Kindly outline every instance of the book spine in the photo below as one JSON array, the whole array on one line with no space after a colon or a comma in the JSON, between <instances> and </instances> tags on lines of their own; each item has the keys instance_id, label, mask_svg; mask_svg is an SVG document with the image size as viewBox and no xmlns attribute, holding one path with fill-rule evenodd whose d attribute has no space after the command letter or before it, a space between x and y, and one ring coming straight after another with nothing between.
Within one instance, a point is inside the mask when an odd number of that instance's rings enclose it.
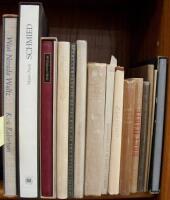
<instances>
[{"instance_id":1,"label":"book spine","mask_svg":"<svg viewBox=\"0 0 170 200\"><path fill-rule=\"evenodd\" d=\"M119 192L120 169L121 149L122 129L123 107L123 101L124 81L124 68L122 67L116 67L115 78L114 92L113 103L113 111L112 128L111 147L110 157L110 161L109 180L109 188L108 190L109 194L118 194Z\"/></svg>"},{"instance_id":2,"label":"book spine","mask_svg":"<svg viewBox=\"0 0 170 200\"><path fill-rule=\"evenodd\" d=\"M82 198L84 194L84 170L85 150L85 139L86 119L86 89L87 69L87 43L86 41L78 40L77 43L77 61L76 82L76 102L75 123L75 153L74 174L74 197L77 198Z\"/></svg>"},{"instance_id":3,"label":"book spine","mask_svg":"<svg viewBox=\"0 0 170 200\"><path fill-rule=\"evenodd\" d=\"M123 117L122 137L121 148L121 155L120 174L120 188L119 193L122 195L129 195L130 191L131 177L132 173L131 169L132 163L132 159L133 139L134 120L135 106L135 81L132 79L128 79L124 81L124 88Z\"/></svg>"},{"instance_id":4,"label":"book spine","mask_svg":"<svg viewBox=\"0 0 170 200\"><path fill-rule=\"evenodd\" d=\"M39 55L40 33L39 35L40 27L39 23L40 19L40 5L30 5L20 4L20 16L19 39L19 162L20 184L20 196L34 198L38 196L38 147L38 114L39 106L38 100L39 92L38 88L39 76Z\"/></svg>"},{"instance_id":5,"label":"book spine","mask_svg":"<svg viewBox=\"0 0 170 200\"><path fill-rule=\"evenodd\" d=\"M74 196L74 154L75 136L75 111L76 85L76 44L72 43L70 49L70 80L69 87L69 127L68 146L68 196L69 198L73 198Z\"/></svg>"},{"instance_id":6,"label":"book spine","mask_svg":"<svg viewBox=\"0 0 170 200\"><path fill-rule=\"evenodd\" d=\"M162 158L163 134L164 135L163 129L164 127L164 115L165 99L166 83L167 63L167 59L165 59L161 58L163 59L158 59L158 67L157 65L158 73L158 81L156 95L156 106L155 117L154 132L154 136L152 150L152 159L150 177L150 191L154 193L158 193L160 190L160 178Z\"/></svg>"},{"instance_id":7,"label":"book spine","mask_svg":"<svg viewBox=\"0 0 170 200\"><path fill-rule=\"evenodd\" d=\"M135 78L136 86L135 105L134 127L133 132L133 141L132 158L132 174L131 191L132 193L136 193L137 191L137 187L138 173L139 155L140 142L141 124L141 118L142 104L143 86L143 79L141 78Z\"/></svg>"},{"instance_id":8,"label":"book spine","mask_svg":"<svg viewBox=\"0 0 170 200\"><path fill-rule=\"evenodd\" d=\"M41 43L41 97L41 149L41 192L42 196L47 197L49 197L53 195L53 66L53 60L54 46L53 41L47 40L42 40Z\"/></svg>"},{"instance_id":9,"label":"book spine","mask_svg":"<svg viewBox=\"0 0 170 200\"><path fill-rule=\"evenodd\" d=\"M7 16L9 17L3 17L3 59L2 57L3 63L2 62L3 67L4 95L3 94L4 104L3 109L5 121L4 128L4 143L5 141L4 150L4 175L5 191L5 195L10 196L16 195L16 124L16 69L16 59L17 37L17 26L18 18L17 16L13 17Z\"/></svg>"},{"instance_id":10,"label":"book spine","mask_svg":"<svg viewBox=\"0 0 170 200\"><path fill-rule=\"evenodd\" d=\"M58 88L57 109L57 160L57 198L67 198L68 194L68 142L68 136L69 108L69 85L70 63L70 43L68 42L58 42Z\"/></svg>"},{"instance_id":11,"label":"book spine","mask_svg":"<svg viewBox=\"0 0 170 200\"><path fill-rule=\"evenodd\" d=\"M103 150L102 145L103 147L104 125L105 102L105 88L106 68L106 64L90 63L92 64L88 64L88 86L87 113L87 125L86 148L86 152L85 179L85 195L94 195L98 196L101 195L102 189L102 178L103 172L102 174L103 154Z\"/></svg>"},{"instance_id":12,"label":"book spine","mask_svg":"<svg viewBox=\"0 0 170 200\"><path fill-rule=\"evenodd\" d=\"M148 101L149 103L149 97L150 85L149 81L144 81L143 86L143 91L142 106L142 110L141 127L140 144L139 160L138 175L137 191L140 192L146 192L144 188L145 182L145 175L144 177L145 171L146 156L147 144L147 138L148 122L148 118L149 106Z\"/></svg>"},{"instance_id":13,"label":"book spine","mask_svg":"<svg viewBox=\"0 0 170 200\"><path fill-rule=\"evenodd\" d=\"M105 111L105 130L104 137L103 142L104 140L103 151L104 155L103 156L104 160L103 167L103 183L102 194L107 194L108 190L108 186L109 170L110 152L111 141L112 123L112 117L113 103L114 85L115 66L111 65L107 65L106 72L106 92Z\"/></svg>"}]
</instances>

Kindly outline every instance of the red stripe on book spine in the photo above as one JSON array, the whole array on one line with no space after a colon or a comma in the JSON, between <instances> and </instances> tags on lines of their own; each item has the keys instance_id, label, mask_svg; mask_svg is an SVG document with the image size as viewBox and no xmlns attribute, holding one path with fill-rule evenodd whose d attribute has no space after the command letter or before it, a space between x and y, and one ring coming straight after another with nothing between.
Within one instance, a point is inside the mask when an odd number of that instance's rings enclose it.
<instances>
[{"instance_id":1,"label":"red stripe on book spine","mask_svg":"<svg viewBox=\"0 0 170 200\"><path fill-rule=\"evenodd\" d=\"M47 197L52 196L53 194L53 41L47 40L42 40L41 49L41 192L42 196Z\"/></svg>"}]
</instances>

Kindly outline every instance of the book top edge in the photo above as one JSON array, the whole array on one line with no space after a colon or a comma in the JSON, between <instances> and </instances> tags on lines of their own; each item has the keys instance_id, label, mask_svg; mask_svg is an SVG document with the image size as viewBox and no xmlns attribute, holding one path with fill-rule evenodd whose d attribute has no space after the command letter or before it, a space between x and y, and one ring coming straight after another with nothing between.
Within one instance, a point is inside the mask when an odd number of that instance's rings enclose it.
<instances>
[{"instance_id":1,"label":"book top edge","mask_svg":"<svg viewBox=\"0 0 170 200\"><path fill-rule=\"evenodd\" d=\"M120 66L117 66L115 69L115 71L120 70L120 71L124 71L124 67Z\"/></svg>"},{"instance_id":2,"label":"book top edge","mask_svg":"<svg viewBox=\"0 0 170 200\"><path fill-rule=\"evenodd\" d=\"M16 14L3 14L2 17L5 18L18 18L18 15Z\"/></svg>"},{"instance_id":3,"label":"book top edge","mask_svg":"<svg viewBox=\"0 0 170 200\"><path fill-rule=\"evenodd\" d=\"M42 2L19 2L20 7L22 5L36 5L43 6Z\"/></svg>"},{"instance_id":4,"label":"book top edge","mask_svg":"<svg viewBox=\"0 0 170 200\"><path fill-rule=\"evenodd\" d=\"M53 40L57 41L57 37L41 37L41 40Z\"/></svg>"}]
</instances>

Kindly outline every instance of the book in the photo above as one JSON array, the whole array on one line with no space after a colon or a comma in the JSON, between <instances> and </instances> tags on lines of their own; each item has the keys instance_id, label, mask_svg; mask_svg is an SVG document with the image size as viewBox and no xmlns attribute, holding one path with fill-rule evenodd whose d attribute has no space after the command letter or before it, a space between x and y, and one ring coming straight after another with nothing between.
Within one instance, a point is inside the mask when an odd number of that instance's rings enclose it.
<instances>
[{"instance_id":1,"label":"book","mask_svg":"<svg viewBox=\"0 0 170 200\"><path fill-rule=\"evenodd\" d=\"M110 155L111 137L112 123L112 119L113 101L114 87L114 83L115 67L117 66L117 62L116 58L113 57L112 62L110 65L107 65L106 70L106 90L105 109L105 130L103 142L103 181L102 194L107 194L108 190L109 171Z\"/></svg>"},{"instance_id":2,"label":"book","mask_svg":"<svg viewBox=\"0 0 170 200\"><path fill-rule=\"evenodd\" d=\"M73 198L74 196L74 155L75 137L75 109L76 91L76 45L75 43L71 43L70 50L70 69L69 88L69 123L68 148L68 196L69 198Z\"/></svg>"},{"instance_id":3,"label":"book","mask_svg":"<svg viewBox=\"0 0 170 200\"><path fill-rule=\"evenodd\" d=\"M68 197L68 131L69 125L68 127L69 121L69 85L70 63L70 42L58 42L58 87L57 108L57 198L59 198L63 199Z\"/></svg>"},{"instance_id":4,"label":"book","mask_svg":"<svg viewBox=\"0 0 170 200\"><path fill-rule=\"evenodd\" d=\"M75 122L75 148L74 169L74 197L77 198L82 198L84 194L84 171L85 151L85 141L86 121L86 97L87 67L87 42L82 40L78 40L77 43L77 60L76 81L76 101Z\"/></svg>"},{"instance_id":5,"label":"book","mask_svg":"<svg viewBox=\"0 0 170 200\"><path fill-rule=\"evenodd\" d=\"M148 121L148 126L147 145L147 149L145 167L145 175L144 173L145 179L145 190L148 190L148 182L150 165L151 151L152 140L153 130L153 124L154 120L153 116L154 114L153 110L154 96L155 96L154 92L154 88L156 83L154 80L155 79L154 75L155 73L154 68L154 64L152 63L144 63L144 65L140 65L136 67L132 68L129 68L125 71L127 72L126 76L128 77L143 78L145 82L146 81L149 81L150 83L150 89L149 102Z\"/></svg>"},{"instance_id":6,"label":"book","mask_svg":"<svg viewBox=\"0 0 170 200\"><path fill-rule=\"evenodd\" d=\"M158 57L155 62L155 67L157 70L157 82L155 108L155 114L154 129L154 133L152 145L152 151L151 164L150 173L149 188L152 193L158 193L160 190L160 179L161 173L162 153L163 144L164 130L164 122L165 102L166 81L167 71L167 67L168 59L165 57Z\"/></svg>"},{"instance_id":7,"label":"book","mask_svg":"<svg viewBox=\"0 0 170 200\"><path fill-rule=\"evenodd\" d=\"M102 63L89 63L88 66L88 83L87 106L87 125L86 148L85 171L85 195L94 195L98 196L101 195L102 191L102 175L103 175L102 171L103 167L102 168L103 160L103 150L102 145L103 147L104 125L105 102L105 91L106 85L105 87L106 75L106 64Z\"/></svg>"},{"instance_id":8,"label":"book","mask_svg":"<svg viewBox=\"0 0 170 200\"><path fill-rule=\"evenodd\" d=\"M132 171L131 180L131 193L136 193L137 191L138 170L139 160L140 139L141 127L141 121L142 105L143 87L143 79L141 78L133 78L135 82L135 98L134 123L133 135L132 154L132 164L131 173Z\"/></svg>"},{"instance_id":9,"label":"book","mask_svg":"<svg viewBox=\"0 0 170 200\"><path fill-rule=\"evenodd\" d=\"M41 186L41 196L44 197L53 197L55 192L56 186L56 184L54 188L53 181L53 177L56 177L56 169L54 169L54 162L56 162L56 144L54 144L54 142L56 143L56 130L54 133L53 128L55 126L53 123L53 112L55 112L56 108L57 107L53 107L54 104L53 99L55 102L53 91L54 93L53 85L54 87L54 76L55 76L54 72L57 72L57 69L53 69L57 67L55 60L54 59L56 51L56 38L44 37L45 38L41 38L41 70L40 68L41 73L41 77L40 82L41 86L40 95L41 99L40 104L41 105L40 112L40 116L41 122L40 129L41 133L40 136L41 140L40 145L40 153L41 157L40 162L40 172L41 178L40 176Z\"/></svg>"},{"instance_id":10,"label":"book","mask_svg":"<svg viewBox=\"0 0 170 200\"><path fill-rule=\"evenodd\" d=\"M20 195L21 197L36 198L38 195L38 164L39 166L38 154L39 144L38 140L39 124L38 126L39 120L38 116L39 110L39 83L39 58L40 36L46 36L46 23L44 11L41 3L21 3L20 6L19 38L19 173Z\"/></svg>"},{"instance_id":11,"label":"book","mask_svg":"<svg viewBox=\"0 0 170 200\"><path fill-rule=\"evenodd\" d=\"M140 192L146 192L145 188L144 190L145 182L145 175L144 177L145 171L146 154L147 146L147 137L148 131L147 133L148 127L148 115L149 103L148 105L149 99L149 93L150 85L149 81L144 81L143 84L143 89L142 106L142 111L141 126L140 143L139 159L138 176L137 191Z\"/></svg>"},{"instance_id":12,"label":"book","mask_svg":"<svg viewBox=\"0 0 170 200\"><path fill-rule=\"evenodd\" d=\"M113 105L113 109L112 128L111 145L110 160L109 179L109 186L108 190L109 194L118 194L119 192L120 178L120 170L121 150L122 131L123 109L123 103L124 83L124 68L122 67L116 67L115 70L115 81L114 90Z\"/></svg>"},{"instance_id":13,"label":"book","mask_svg":"<svg viewBox=\"0 0 170 200\"><path fill-rule=\"evenodd\" d=\"M129 195L129 194L131 190L131 186L132 166L132 160L133 140L133 135L135 119L135 103L136 87L135 80L133 79L126 79L124 82L124 86L123 115L122 135L121 148L121 155L120 174L120 186L119 193L122 195Z\"/></svg>"},{"instance_id":14,"label":"book","mask_svg":"<svg viewBox=\"0 0 170 200\"><path fill-rule=\"evenodd\" d=\"M3 151L4 159L4 183L5 195L9 196L13 196L17 194L16 184L17 180L16 175L16 69L17 65L16 63L17 41L17 35L18 17L17 15L9 14L2 15L3 19L3 46L2 50L3 50L2 64L3 70L3 101L4 99L3 106L3 114L5 119L4 130L4 147Z\"/></svg>"}]
</instances>

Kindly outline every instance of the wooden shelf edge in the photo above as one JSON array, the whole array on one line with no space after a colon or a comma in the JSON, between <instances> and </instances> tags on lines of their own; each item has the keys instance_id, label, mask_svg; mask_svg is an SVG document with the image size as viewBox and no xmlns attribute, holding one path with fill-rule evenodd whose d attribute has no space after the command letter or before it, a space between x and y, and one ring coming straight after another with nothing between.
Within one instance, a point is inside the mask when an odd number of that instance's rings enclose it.
<instances>
[{"instance_id":1,"label":"wooden shelf edge","mask_svg":"<svg viewBox=\"0 0 170 200\"><path fill-rule=\"evenodd\" d=\"M94 196L86 196L82 199L151 199L155 197L156 195L148 193L148 192L144 193L137 193L124 196L125 195L110 195ZM3 200L6 199L20 199L20 198L16 196L17 197L7 197L3 195L3 184L1 180L0 185L0 200L3 199Z\"/></svg>"}]
</instances>

